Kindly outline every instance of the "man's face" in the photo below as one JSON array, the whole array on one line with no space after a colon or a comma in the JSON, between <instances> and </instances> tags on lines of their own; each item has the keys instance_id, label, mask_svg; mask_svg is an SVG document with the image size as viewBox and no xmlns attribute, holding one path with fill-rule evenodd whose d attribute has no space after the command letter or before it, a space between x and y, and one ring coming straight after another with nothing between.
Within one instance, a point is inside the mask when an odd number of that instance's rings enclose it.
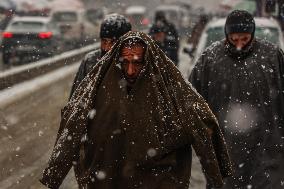
<instances>
[{"instance_id":1,"label":"man's face","mask_svg":"<svg viewBox=\"0 0 284 189\"><path fill-rule=\"evenodd\" d=\"M229 41L239 50L243 49L250 41L252 37L253 36L249 33L231 33L233 34L229 34L228 37Z\"/></svg>"},{"instance_id":2,"label":"man's face","mask_svg":"<svg viewBox=\"0 0 284 189\"><path fill-rule=\"evenodd\" d=\"M144 59L145 49L142 44L136 43L138 44L134 44L128 47L128 46L123 47L121 51L121 56L120 60L121 62L122 68L125 78L129 84L134 84L137 78L141 71L144 64Z\"/></svg>"},{"instance_id":3,"label":"man's face","mask_svg":"<svg viewBox=\"0 0 284 189\"><path fill-rule=\"evenodd\" d=\"M106 53L108 52L115 43L117 40L113 38L102 38L101 41L101 50Z\"/></svg>"},{"instance_id":4,"label":"man's face","mask_svg":"<svg viewBox=\"0 0 284 189\"><path fill-rule=\"evenodd\" d=\"M154 40L155 40L162 43L163 42L165 41L166 35L164 32L157 32L159 33L155 33L153 36Z\"/></svg>"}]
</instances>

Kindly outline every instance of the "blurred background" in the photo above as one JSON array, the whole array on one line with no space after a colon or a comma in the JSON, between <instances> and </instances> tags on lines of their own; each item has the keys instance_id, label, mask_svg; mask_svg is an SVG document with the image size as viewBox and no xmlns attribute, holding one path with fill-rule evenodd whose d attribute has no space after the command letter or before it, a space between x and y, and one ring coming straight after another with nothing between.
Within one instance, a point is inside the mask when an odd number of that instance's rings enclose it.
<instances>
[{"instance_id":1,"label":"blurred background","mask_svg":"<svg viewBox=\"0 0 284 189\"><path fill-rule=\"evenodd\" d=\"M283 48L284 8L284 0L0 0L0 134L0 189L33 189L44 188L38 181L51 152L59 125L61 108L65 105L68 99L72 82L81 60L89 52L99 48L99 31L101 22L109 13L117 13L125 15L133 25L133 29L148 33L153 23L155 12L160 11L164 12L169 22L174 24L179 36L179 61L177 65L186 80L197 59L206 47L216 41L224 38L224 25L226 15L234 9L244 9L256 16L256 36L270 41ZM194 158L192 171L191 188L200 189L205 187L205 181L198 160ZM72 170L61 188L68 189L77 188Z\"/></svg>"}]
</instances>

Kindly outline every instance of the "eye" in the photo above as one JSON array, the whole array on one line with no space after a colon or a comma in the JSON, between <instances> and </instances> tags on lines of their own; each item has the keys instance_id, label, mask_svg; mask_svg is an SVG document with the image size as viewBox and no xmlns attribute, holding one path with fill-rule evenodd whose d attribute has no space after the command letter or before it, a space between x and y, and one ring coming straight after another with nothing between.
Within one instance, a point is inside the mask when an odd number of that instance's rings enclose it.
<instances>
[{"instance_id":1,"label":"eye","mask_svg":"<svg viewBox=\"0 0 284 189\"><path fill-rule=\"evenodd\" d=\"M144 63L140 60L135 61L133 63L137 65L142 65Z\"/></svg>"},{"instance_id":2,"label":"eye","mask_svg":"<svg viewBox=\"0 0 284 189\"><path fill-rule=\"evenodd\" d=\"M230 37L231 41L235 42L237 40L235 38L231 37L231 39Z\"/></svg>"}]
</instances>

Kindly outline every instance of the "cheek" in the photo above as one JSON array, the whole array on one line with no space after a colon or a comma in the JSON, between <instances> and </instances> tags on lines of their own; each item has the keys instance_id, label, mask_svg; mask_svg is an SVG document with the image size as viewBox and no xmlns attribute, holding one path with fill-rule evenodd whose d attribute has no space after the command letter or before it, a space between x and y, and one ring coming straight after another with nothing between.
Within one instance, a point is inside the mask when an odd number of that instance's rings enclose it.
<instances>
[{"instance_id":1,"label":"cheek","mask_svg":"<svg viewBox=\"0 0 284 189\"><path fill-rule=\"evenodd\" d=\"M122 68L123 72L127 72L127 67L129 67L125 64L122 64Z\"/></svg>"},{"instance_id":2,"label":"cheek","mask_svg":"<svg viewBox=\"0 0 284 189\"><path fill-rule=\"evenodd\" d=\"M250 40L250 38L247 38L246 41L247 44Z\"/></svg>"},{"instance_id":3,"label":"cheek","mask_svg":"<svg viewBox=\"0 0 284 189\"><path fill-rule=\"evenodd\" d=\"M101 43L101 49L106 49L106 44L105 43Z\"/></svg>"},{"instance_id":4,"label":"cheek","mask_svg":"<svg viewBox=\"0 0 284 189\"><path fill-rule=\"evenodd\" d=\"M140 65L136 67L136 72L139 74L141 71L143 67L144 66Z\"/></svg>"},{"instance_id":5,"label":"cheek","mask_svg":"<svg viewBox=\"0 0 284 189\"><path fill-rule=\"evenodd\" d=\"M112 43L101 43L101 48L105 50L110 50L111 46L112 48Z\"/></svg>"},{"instance_id":6,"label":"cheek","mask_svg":"<svg viewBox=\"0 0 284 189\"><path fill-rule=\"evenodd\" d=\"M233 44L235 45L236 43L237 42L233 40L235 39L229 38L229 41Z\"/></svg>"}]
</instances>

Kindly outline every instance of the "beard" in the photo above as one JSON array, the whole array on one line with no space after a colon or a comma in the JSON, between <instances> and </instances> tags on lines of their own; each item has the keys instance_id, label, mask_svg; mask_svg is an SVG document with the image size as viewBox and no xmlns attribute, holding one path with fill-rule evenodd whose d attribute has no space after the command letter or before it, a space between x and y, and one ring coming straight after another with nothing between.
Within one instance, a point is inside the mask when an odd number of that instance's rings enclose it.
<instances>
[{"instance_id":1,"label":"beard","mask_svg":"<svg viewBox=\"0 0 284 189\"><path fill-rule=\"evenodd\" d=\"M225 43L225 49L230 56L235 58L239 60L242 59L246 58L253 50L253 47L255 42L254 40L250 41L247 45L242 48L238 48L227 40Z\"/></svg>"},{"instance_id":2,"label":"beard","mask_svg":"<svg viewBox=\"0 0 284 189\"><path fill-rule=\"evenodd\" d=\"M135 84L136 80L136 78L127 77L127 75L125 78L128 83L128 84L132 85Z\"/></svg>"}]
</instances>

